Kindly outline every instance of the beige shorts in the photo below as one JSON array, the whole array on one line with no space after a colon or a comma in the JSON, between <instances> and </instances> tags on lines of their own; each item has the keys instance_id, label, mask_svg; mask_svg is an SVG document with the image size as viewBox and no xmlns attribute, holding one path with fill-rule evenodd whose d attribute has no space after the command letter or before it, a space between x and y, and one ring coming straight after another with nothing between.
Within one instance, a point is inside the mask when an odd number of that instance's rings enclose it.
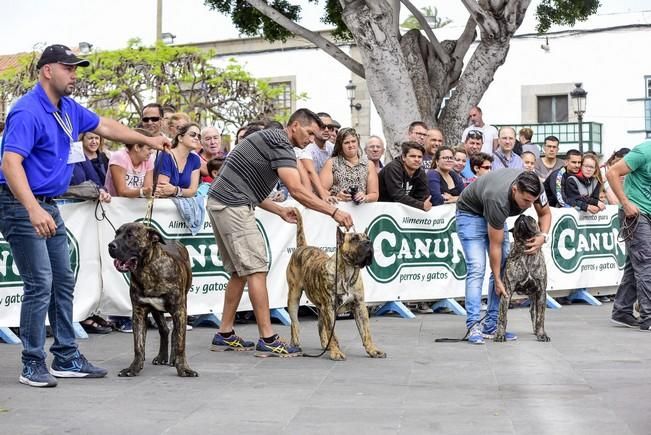
<instances>
[{"instance_id":1,"label":"beige shorts","mask_svg":"<svg viewBox=\"0 0 651 435\"><path fill-rule=\"evenodd\" d=\"M265 246L265 242L256 224L254 207L246 206L227 206L209 197L206 206L219 252L222 259L225 271L231 275L234 271L241 277L255 273L268 271L268 261Z\"/></svg>"}]
</instances>

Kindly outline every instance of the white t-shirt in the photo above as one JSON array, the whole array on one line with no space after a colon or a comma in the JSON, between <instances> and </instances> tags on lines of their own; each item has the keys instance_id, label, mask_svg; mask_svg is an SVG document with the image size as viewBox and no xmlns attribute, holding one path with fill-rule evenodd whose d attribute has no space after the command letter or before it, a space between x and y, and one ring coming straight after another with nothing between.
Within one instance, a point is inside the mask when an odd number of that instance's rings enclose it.
<instances>
[{"instance_id":1,"label":"white t-shirt","mask_svg":"<svg viewBox=\"0 0 651 435\"><path fill-rule=\"evenodd\" d=\"M313 161L314 166L317 173L319 174L325 163L331 156L335 145L327 140L323 149L319 148L315 143L311 143L304 148L303 152L299 158L303 160L308 159Z\"/></svg>"},{"instance_id":2,"label":"white t-shirt","mask_svg":"<svg viewBox=\"0 0 651 435\"><path fill-rule=\"evenodd\" d=\"M485 123L483 127L470 126L466 128L463 132L461 141L465 143L468 132L474 130L478 130L482 132L483 136L483 143L481 151L487 154L492 155L493 151L493 141L498 138L498 130L493 126Z\"/></svg>"},{"instance_id":3,"label":"white t-shirt","mask_svg":"<svg viewBox=\"0 0 651 435\"><path fill-rule=\"evenodd\" d=\"M113 182L110 166L115 165L119 166L125 169L126 172L125 177L126 186L129 188L136 189L143 187L146 172L154 169L154 164L152 159L148 159L137 166L134 166L126 148L124 148L112 154L109 161L109 170L106 175L105 186L106 189L113 197L118 195Z\"/></svg>"}]
</instances>

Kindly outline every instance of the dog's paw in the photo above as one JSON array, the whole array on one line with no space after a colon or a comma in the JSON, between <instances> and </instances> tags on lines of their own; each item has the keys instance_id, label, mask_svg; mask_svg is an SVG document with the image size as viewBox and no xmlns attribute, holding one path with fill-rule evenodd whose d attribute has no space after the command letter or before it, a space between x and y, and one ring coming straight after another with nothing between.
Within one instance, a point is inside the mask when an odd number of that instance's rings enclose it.
<instances>
[{"instance_id":1,"label":"dog's paw","mask_svg":"<svg viewBox=\"0 0 651 435\"><path fill-rule=\"evenodd\" d=\"M197 377L199 376L198 372L197 372L193 370L188 367L177 367L177 370L178 376L183 377Z\"/></svg>"},{"instance_id":2,"label":"dog's paw","mask_svg":"<svg viewBox=\"0 0 651 435\"><path fill-rule=\"evenodd\" d=\"M536 335L537 341L542 342L547 342L551 341L551 339L546 333L542 333L544 334Z\"/></svg>"},{"instance_id":3,"label":"dog's paw","mask_svg":"<svg viewBox=\"0 0 651 435\"><path fill-rule=\"evenodd\" d=\"M152 364L155 365L167 365L169 361L166 355L157 355L154 359L153 357Z\"/></svg>"},{"instance_id":4,"label":"dog's paw","mask_svg":"<svg viewBox=\"0 0 651 435\"><path fill-rule=\"evenodd\" d=\"M119 377L133 377L138 376L140 370L136 370L131 367L129 367L120 371L118 374Z\"/></svg>"},{"instance_id":5,"label":"dog's paw","mask_svg":"<svg viewBox=\"0 0 651 435\"><path fill-rule=\"evenodd\" d=\"M505 335L501 334L496 334L493 340L495 342L505 342L506 340Z\"/></svg>"},{"instance_id":6,"label":"dog's paw","mask_svg":"<svg viewBox=\"0 0 651 435\"><path fill-rule=\"evenodd\" d=\"M344 353L343 353L339 350L331 350L329 356L331 360L336 361L342 361L346 359L346 357Z\"/></svg>"},{"instance_id":7,"label":"dog's paw","mask_svg":"<svg viewBox=\"0 0 651 435\"><path fill-rule=\"evenodd\" d=\"M384 352L378 349L374 349L370 351L367 351L368 356L372 358L386 358L387 356L388 355Z\"/></svg>"}]
</instances>

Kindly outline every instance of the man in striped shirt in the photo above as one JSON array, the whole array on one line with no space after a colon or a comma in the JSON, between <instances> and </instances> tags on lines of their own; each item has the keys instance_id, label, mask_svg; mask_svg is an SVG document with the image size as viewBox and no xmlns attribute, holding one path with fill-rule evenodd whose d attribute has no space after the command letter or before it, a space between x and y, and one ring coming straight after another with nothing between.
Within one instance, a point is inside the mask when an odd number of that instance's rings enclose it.
<instances>
[{"instance_id":1,"label":"man in striped shirt","mask_svg":"<svg viewBox=\"0 0 651 435\"><path fill-rule=\"evenodd\" d=\"M338 224L350 228L353 223L349 214L318 198L302 184L298 170L294 146L303 148L310 143L310 135L321 131L323 123L315 113L307 109L299 109L291 116L285 129L262 130L246 137L228 156L218 178L210 187L207 208L224 268L231 275L226 291L221 325L212 342L214 350L257 350L256 356L294 356L300 354L300 350L284 342L274 333L271 325L266 280L268 268L264 241L255 221L255 207L259 206L291 223L296 223L296 216L293 208L285 208L267 198L280 178L294 199L309 208L331 216ZM246 283L258 326L260 338L256 344L245 340L235 334L233 328L236 312Z\"/></svg>"}]
</instances>

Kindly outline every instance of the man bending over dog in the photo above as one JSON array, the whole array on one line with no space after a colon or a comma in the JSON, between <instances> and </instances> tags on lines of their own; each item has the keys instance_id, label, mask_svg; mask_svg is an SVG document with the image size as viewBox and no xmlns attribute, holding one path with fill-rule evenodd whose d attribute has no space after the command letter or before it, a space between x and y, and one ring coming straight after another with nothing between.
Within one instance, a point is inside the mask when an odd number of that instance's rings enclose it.
<instances>
[{"instance_id":1,"label":"man bending over dog","mask_svg":"<svg viewBox=\"0 0 651 435\"><path fill-rule=\"evenodd\" d=\"M471 184L463 191L457 203L456 222L456 229L462 245L467 266L467 275L465 289L465 306L467 313L466 325L469 330L468 342L472 344L484 344L484 338L493 338L495 334L499 302L498 296L507 295L501 275L502 266L509 249L506 220L510 216L519 215L533 204L537 213L541 231L542 232L528 240L525 254L532 254L538 251L547 240L547 236L551 223L551 214L543 188L537 176L531 172L523 172L519 169L506 168L487 174ZM487 250L488 252L491 272L488 297L488 310L487 317L482 327L480 323L481 293L485 271ZM513 333L505 332L505 340L518 339Z\"/></svg>"},{"instance_id":2,"label":"man bending over dog","mask_svg":"<svg viewBox=\"0 0 651 435\"><path fill-rule=\"evenodd\" d=\"M279 179L287 186L291 196L306 207L329 215L340 225L350 228L352 224L352 216L318 198L303 186L299 175L293 146L303 148L310 143L310 136L324 127L318 115L307 109L298 109L290 118L285 130L275 129L263 130L246 137L229 155L217 179L211 186L207 203L208 212L225 270L231 275L226 289L222 322L212 341L212 350L253 350L254 345L258 356L279 356L283 357L299 355L301 350L284 342L274 333L271 325L266 280L268 268L264 241L255 223L255 207L259 206L291 223L296 223L295 209L282 207L267 198ZM245 283L248 284L248 291L257 322L260 337L257 344L243 339L235 334L233 328L236 311L242 296Z\"/></svg>"}]
</instances>

